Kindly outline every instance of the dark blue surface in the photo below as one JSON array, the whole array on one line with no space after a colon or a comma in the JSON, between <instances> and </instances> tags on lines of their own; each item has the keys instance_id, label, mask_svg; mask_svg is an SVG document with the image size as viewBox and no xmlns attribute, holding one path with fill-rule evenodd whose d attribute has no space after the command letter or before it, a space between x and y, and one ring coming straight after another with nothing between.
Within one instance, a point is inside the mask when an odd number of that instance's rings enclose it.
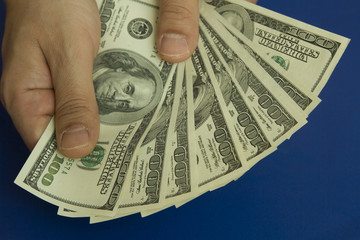
<instances>
[{"instance_id":1,"label":"dark blue surface","mask_svg":"<svg viewBox=\"0 0 360 240\"><path fill-rule=\"evenodd\" d=\"M273 10L352 39L348 48L320 96L323 101L308 118L308 124L301 129L288 141L279 146L278 150L263 160L237 181L218 190L204 195L177 209L172 208L143 219L139 215L131 216L101 224L89 225L87 219L73 219L56 216L57 208L41 200L17 186L13 182L29 154L2 105L0 110L0 239L62 239L71 237L73 239L104 239L108 238L131 239L252 239L342 239L360 239L360 158L359 150L360 122L358 91L359 87L359 22L360 24L358 1L313 0L293 1L274 0L270 1L260 0L258 4ZM5 15L3 3L0 3L1 31L2 36Z\"/></svg>"}]
</instances>

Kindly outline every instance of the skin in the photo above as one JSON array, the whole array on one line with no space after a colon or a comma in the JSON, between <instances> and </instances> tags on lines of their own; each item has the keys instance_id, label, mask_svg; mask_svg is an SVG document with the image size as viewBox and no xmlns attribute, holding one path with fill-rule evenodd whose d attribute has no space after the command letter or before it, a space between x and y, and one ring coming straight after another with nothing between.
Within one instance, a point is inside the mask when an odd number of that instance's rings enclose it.
<instances>
[{"instance_id":1,"label":"skin","mask_svg":"<svg viewBox=\"0 0 360 240\"><path fill-rule=\"evenodd\" d=\"M109 99L111 104L116 100L119 102L126 102L127 107L133 109L140 109L148 105L151 101L154 94L156 88L155 83L151 80L140 78L134 77L121 70L116 71L102 74L94 83L95 88L95 92L96 98L103 99Z\"/></svg>"},{"instance_id":2,"label":"skin","mask_svg":"<svg viewBox=\"0 0 360 240\"><path fill-rule=\"evenodd\" d=\"M4 0L7 12L2 49L3 65L3 70L0 83L0 100L10 115L15 126L30 150L35 146L51 118L55 113L56 133L58 148L65 156L72 158L79 158L89 154L95 147L99 134L100 123L92 78L93 62L97 53L100 39L100 21L97 7L94 0ZM165 60L171 62L179 62L189 58L196 47L198 39L198 21L199 17L198 0L161 0L157 33L157 46L161 57Z\"/></svg>"}]
</instances>

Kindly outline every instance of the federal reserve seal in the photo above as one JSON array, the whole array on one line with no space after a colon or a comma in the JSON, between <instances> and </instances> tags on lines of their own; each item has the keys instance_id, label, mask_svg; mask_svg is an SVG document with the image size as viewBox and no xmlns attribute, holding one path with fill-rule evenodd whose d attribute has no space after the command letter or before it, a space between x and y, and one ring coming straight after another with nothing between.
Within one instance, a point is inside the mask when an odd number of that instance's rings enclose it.
<instances>
[{"instance_id":1,"label":"federal reserve seal","mask_svg":"<svg viewBox=\"0 0 360 240\"><path fill-rule=\"evenodd\" d=\"M137 39L144 39L150 36L153 30L153 28L150 22L147 20L143 18L137 18L132 20L131 20L128 25L128 31L131 36Z\"/></svg>"}]
</instances>

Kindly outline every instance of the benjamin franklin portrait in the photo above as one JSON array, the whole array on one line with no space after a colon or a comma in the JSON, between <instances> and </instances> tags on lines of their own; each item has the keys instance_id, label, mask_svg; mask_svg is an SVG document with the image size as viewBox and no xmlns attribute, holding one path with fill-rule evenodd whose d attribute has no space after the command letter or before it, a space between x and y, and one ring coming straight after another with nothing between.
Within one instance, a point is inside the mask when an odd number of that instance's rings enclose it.
<instances>
[{"instance_id":1,"label":"benjamin franklin portrait","mask_svg":"<svg viewBox=\"0 0 360 240\"><path fill-rule=\"evenodd\" d=\"M203 82L200 77L196 76L193 80L193 95L194 107L195 129L196 129L203 125L203 124L209 117L210 116L214 101L215 101L215 92L210 82Z\"/></svg>"},{"instance_id":2,"label":"benjamin franklin portrait","mask_svg":"<svg viewBox=\"0 0 360 240\"><path fill-rule=\"evenodd\" d=\"M239 5L235 4L226 4L228 5L223 5L216 8L214 9L221 15L238 30L245 35L248 39L252 40L254 36L254 24L250 17L249 13L246 10L246 9Z\"/></svg>"},{"instance_id":3,"label":"benjamin franklin portrait","mask_svg":"<svg viewBox=\"0 0 360 240\"><path fill-rule=\"evenodd\" d=\"M139 120L156 107L160 100L163 91L163 87L159 71L151 62L134 52L122 49L112 49L99 54L95 60L93 74L93 81L95 90L95 94L98 104L100 117L100 121L105 124L119 125L133 122Z\"/></svg>"}]
</instances>

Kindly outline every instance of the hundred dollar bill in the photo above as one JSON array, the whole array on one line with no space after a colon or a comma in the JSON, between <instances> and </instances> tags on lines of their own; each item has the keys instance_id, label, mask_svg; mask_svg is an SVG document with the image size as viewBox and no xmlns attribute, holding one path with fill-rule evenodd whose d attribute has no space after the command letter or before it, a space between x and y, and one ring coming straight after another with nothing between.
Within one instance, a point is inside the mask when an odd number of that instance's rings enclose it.
<instances>
[{"instance_id":1,"label":"hundred dollar bill","mask_svg":"<svg viewBox=\"0 0 360 240\"><path fill-rule=\"evenodd\" d=\"M314 94L308 90L306 86L302 86L302 82L293 82L289 73L273 60L268 58L251 40L247 38L224 18L213 9L204 7L202 12L201 21L203 24L203 28L215 42L225 31L224 26L229 30L232 35L241 45L259 64L272 78L291 98L305 113L307 115L320 103L320 99ZM225 25L221 25L217 20L221 21Z\"/></svg>"},{"instance_id":2,"label":"hundred dollar bill","mask_svg":"<svg viewBox=\"0 0 360 240\"><path fill-rule=\"evenodd\" d=\"M334 34L272 11L263 8L257 5L241 0L205 0L206 3L210 5L242 33L256 44L261 51L266 53L269 58L277 62L290 73L294 82L300 82L310 91L318 95L325 85L339 60L346 48L350 40L341 36Z\"/></svg>"},{"instance_id":3,"label":"hundred dollar bill","mask_svg":"<svg viewBox=\"0 0 360 240\"><path fill-rule=\"evenodd\" d=\"M96 3L99 9L100 9L100 8L102 4L103 0L96 0Z\"/></svg>"},{"instance_id":4,"label":"hundred dollar bill","mask_svg":"<svg viewBox=\"0 0 360 240\"><path fill-rule=\"evenodd\" d=\"M119 199L120 204L117 213L115 217L95 216L91 217L91 223L106 221L125 216L139 212L147 212L147 215L152 214L172 205L175 203L175 199L189 195L196 189L196 171L192 171L192 176L189 169L197 170L195 160L190 166L190 156L194 154L189 149L189 139L191 135L187 128L187 108L185 92L185 81L183 81L184 71L184 63L180 63L177 67L177 74L174 74L172 82L168 90L165 100L153 126L152 126L134 160L130 169L131 175L125 183L125 189ZM67 211L61 211L62 215L79 217L84 215ZM168 198L173 198L170 204L165 202ZM175 132L176 128L180 132ZM192 169L191 165L195 165Z\"/></svg>"},{"instance_id":5,"label":"hundred dollar bill","mask_svg":"<svg viewBox=\"0 0 360 240\"><path fill-rule=\"evenodd\" d=\"M197 48L191 58L186 64L187 82L193 83L194 114L196 134L195 138L197 151L199 180L199 189L198 194L201 194L213 188L227 183L240 176L248 170L244 165L245 159L241 156L237 150L240 143L234 138L232 130L228 123L229 120L225 116L229 113L220 107L224 104L224 100L216 94L216 89L212 86L211 81L203 60Z\"/></svg>"},{"instance_id":6,"label":"hundred dollar bill","mask_svg":"<svg viewBox=\"0 0 360 240\"><path fill-rule=\"evenodd\" d=\"M94 64L93 78L96 96L98 103L101 123L99 141L93 152L89 156L79 159L66 158L58 152L55 137L54 121L52 120L14 182L39 197L58 206L76 211L102 215L111 215L115 214L118 198L123 189L123 185L132 158L153 122L153 117L160 108L156 107L164 100L173 72L175 66L161 60L156 51L154 27L156 23L158 9L137 1L114 1L106 0L101 3L100 11L102 26L100 48Z\"/></svg>"},{"instance_id":7,"label":"hundred dollar bill","mask_svg":"<svg viewBox=\"0 0 360 240\"><path fill-rule=\"evenodd\" d=\"M155 213L173 205L178 205L188 201L198 195L197 190L197 168L195 151L193 142L194 138L193 135L195 131L194 120L192 105L192 85L187 83L184 79L183 83L182 92L180 101L174 103L174 108L179 110L172 113L174 114L171 119L168 136L167 149L171 150L166 152L166 158L164 174L168 176L163 178L163 182L166 186L162 187L168 192L162 196L161 205L164 207L141 211L142 218ZM179 67L185 65L181 64L178 67L178 71L180 71ZM181 69L182 73L185 69ZM176 118L176 122L172 120ZM180 73L179 76L183 76Z\"/></svg>"},{"instance_id":8,"label":"hundred dollar bill","mask_svg":"<svg viewBox=\"0 0 360 240\"><path fill-rule=\"evenodd\" d=\"M175 126L177 118L178 112L183 112L186 108L186 104L181 106L180 101L182 90L184 70L184 64L179 64L167 93L166 98L156 119L156 123L151 128L141 146L130 168L131 175L126 180L125 185L125 189L119 199L119 206L117 214L114 218L106 217L93 217L91 221L93 222L105 221L129 214L140 212L152 211L158 211L170 205L165 203L167 195L176 189L178 195L189 192L191 193L190 170L189 163L183 158L188 158L188 139L187 131L183 132L179 140L183 145L179 147L174 146L173 139L179 136L174 133ZM173 156L177 158L179 164L177 168L175 179L169 178L169 172L173 162ZM166 183L173 181L175 186ZM181 123L187 122L183 118Z\"/></svg>"},{"instance_id":9,"label":"hundred dollar bill","mask_svg":"<svg viewBox=\"0 0 360 240\"><path fill-rule=\"evenodd\" d=\"M182 83L182 78L179 79L179 74L175 74L171 84L166 95L166 98L156 118L155 124L151 128L133 162L131 170L131 175L126 182L126 190L122 196L120 196L119 203L118 213L138 212L152 208L159 207L161 196L166 193L166 189L162 189L167 186L162 184L162 178L167 178L164 174L165 168L165 162L170 160L166 158L167 152L171 150L167 145L169 141L168 139L172 137L169 131L171 121L172 113L177 112L177 108L174 107L175 102L179 102Z\"/></svg>"},{"instance_id":10,"label":"hundred dollar bill","mask_svg":"<svg viewBox=\"0 0 360 240\"><path fill-rule=\"evenodd\" d=\"M200 28L200 44L198 46L204 61L206 68L214 87L220 90L226 105L222 106L223 110L230 112L227 116L233 126L234 132L236 137L241 144L237 146L237 150L246 161L246 166L250 168L262 159L277 149L276 148L275 143L269 140L261 126L258 119L253 112L253 110L244 98L245 95L234 76L230 75L231 70L228 66L224 66L224 62L218 49L211 46L202 30Z\"/></svg>"},{"instance_id":11,"label":"hundred dollar bill","mask_svg":"<svg viewBox=\"0 0 360 240\"><path fill-rule=\"evenodd\" d=\"M61 207L59 207L58 210L57 214L60 216L75 218L78 218L89 217L89 215L83 212L74 211L72 210Z\"/></svg>"},{"instance_id":12,"label":"hundred dollar bill","mask_svg":"<svg viewBox=\"0 0 360 240\"><path fill-rule=\"evenodd\" d=\"M175 73L166 95L166 98L161 107L161 110L156 117L156 121L147 134L139 150L133 160L129 169L130 173L124 184L124 188L119 199L117 214L113 217L96 216L92 218L91 223L111 220L146 210L146 209L159 207L160 195L163 192L161 183L164 176L165 153L167 150L166 146L167 138L171 136L168 135L170 118L172 114L175 98L179 98L179 89L182 85L180 84Z\"/></svg>"},{"instance_id":13,"label":"hundred dollar bill","mask_svg":"<svg viewBox=\"0 0 360 240\"><path fill-rule=\"evenodd\" d=\"M165 168L165 177L163 183L165 186L164 203L167 205L171 205L184 199L191 198L196 193L198 184L198 175L194 142L195 129L194 120L194 114L192 92L188 92L188 85L192 85L185 78L185 62L178 66L182 67L179 71L179 78L183 79L181 89L181 98L174 105L175 110L169 130L169 136L167 144L166 161Z\"/></svg>"},{"instance_id":14,"label":"hundred dollar bill","mask_svg":"<svg viewBox=\"0 0 360 240\"><path fill-rule=\"evenodd\" d=\"M171 206L191 199L197 195L198 179L198 175L195 150L194 139L195 128L194 123L194 112L192 108L193 104L192 93L189 89L189 85L185 78L184 69L185 63L179 63L177 70L180 78L183 79L182 84L181 100L174 103L174 111L170 121L168 136L168 140L166 144L167 148L165 159L166 159L164 167L164 176L162 184L165 192L162 196L161 203L162 207L158 209L153 209L141 212L142 217L150 215Z\"/></svg>"},{"instance_id":15,"label":"hundred dollar bill","mask_svg":"<svg viewBox=\"0 0 360 240\"><path fill-rule=\"evenodd\" d=\"M57 214L60 216L72 218L82 218L89 217L90 219L90 224L95 223L101 222L105 221L113 219L105 216L104 215L104 219L101 219L101 218L94 215L91 215L88 213L80 211L76 211L61 207L59 207L58 210ZM126 215L121 216L124 217L128 215ZM127 214L130 215L132 214Z\"/></svg>"},{"instance_id":16,"label":"hundred dollar bill","mask_svg":"<svg viewBox=\"0 0 360 240\"><path fill-rule=\"evenodd\" d=\"M236 81L237 89L241 88L243 97L249 105L267 137L270 142L274 143L273 147L278 145L288 138L302 126L306 123L306 115L303 111L291 98L271 77L243 47L232 37L226 31L221 34L225 35L218 35L214 32L210 35L201 21L200 24L201 28L204 29L203 33L206 37L208 42L212 47L212 49L218 49L219 54L219 59L222 63L232 74Z\"/></svg>"},{"instance_id":17,"label":"hundred dollar bill","mask_svg":"<svg viewBox=\"0 0 360 240\"><path fill-rule=\"evenodd\" d=\"M57 214L60 216L72 218L81 218L90 217L90 215L89 213L77 211L69 209L63 207L59 207L58 210Z\"/></svg>"}]
</instances>

